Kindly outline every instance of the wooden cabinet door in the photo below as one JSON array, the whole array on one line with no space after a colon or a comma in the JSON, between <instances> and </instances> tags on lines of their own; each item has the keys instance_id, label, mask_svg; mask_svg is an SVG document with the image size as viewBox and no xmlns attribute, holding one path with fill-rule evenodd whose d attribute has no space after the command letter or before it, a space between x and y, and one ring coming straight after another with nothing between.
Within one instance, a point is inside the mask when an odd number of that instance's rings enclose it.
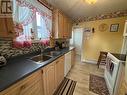
<instances>
[{"instance_id":1,"label":"wooden cabinet door","mask_svg":"<svg viewBox=\"0 0 127 95\"><path fill-rule=\"evenodd\" d=\"M45 95L52 95L54 93L55 89L55 63L54 62L50 64L44 68L44 78L43 76L44 80L44 83Z\"/></svg>"},{"instance_id":2,"label":"wooden cabinet door","mask_svg":"<svg viewBox=\"0 0 127 95\"><path fill-rule=\"evenodd\" d=\"M0 37L14 37L15 36L14 33L14 27L13 18L0 18L1 25L0 26Z\"/></svg>"},{"instance_id":3,"label":"wooden cabinet door","mask_svg":"<svg viewBox=\"0 0 127 95\"><path fill-rule=\"evenodd\" d=\"M68 34L69 36L67 37L71 38L72 36L72 23L73 22L69 21L68 26Z\"/></svg>"},{"instance_id":4,"label":"wooden cabinet door","mask_svg":"<svg viewBox=\"0 0 127 95\"><path fill-rule=\"evenodd\" d=\"M63 38L63 17L62 13L59 12L58 15L58 36L59 38Z\"/></svg>"},{"instance_id":5,"label":"wooden cabinet door","mask_svg":"<svg viewBox=\"0 0 127 95\"><path fill-rule=\"evenodd\" d=\"M59 67L60 65L59 69L60 67L60 72L59 70L60 74L60 84L61 82L64 78L64 57L63 55L60 59L59 65L60 63Z\"/></svg>"},{"instance_id":6,"label":"wooden cabinet door","mask_svg":"<svg viewBox=\"0 0 127 95\"><path fill-rule=\"evenodd\" d=\"M64 15L60 10L56 9L54 9L53 12L53 34L54 38L71 38L72 24L70 19L68 18L66 18L68 17Z\"/></svg>"},{"instance_id":7,"label":"wooden cabinet door","mask_svg":"<svg viewBox=\"0 0 127 95\"><path fill-rule=\"evenodd\" d=\"M67 17L64 16L64 24L63 28L64 26L63 36L64 38L68 38L68 21Z\"/></svg>"},{"instance_id":8,"label":"wooden cabinet door","mask_svg":"<svg viewBox=\"0 0 127 95\"><path fill-rule=\"evenodd\" d=\"M71 38L72 32L72 24L71 20L66 17L64 17L64 38Z\"/></svg>"},{"instance_id":9,"label":"wooden cabinet door","mask_svg":"<svg viewBox=\"0 0 127 95\"><path fill-rule=\"evenodd\" d=\"M56 89L64 78L64 56L60 57L60 58L56 60L55 69L55 77L56 87L55 85Z\"/></svg>"},{"instance_id":10,"label":"wooden cabinet door","mask_svg":"<svg viewBox=\"0 0 127 95\"><path fill-rule=\"evenodd\" d=\"M59 61L61 60L57 59L56 61L55 68L55 88L57 89L58 86L60 82L60 71L59 73L60 69L60 66Z\"/></svg>"}]
</instances>

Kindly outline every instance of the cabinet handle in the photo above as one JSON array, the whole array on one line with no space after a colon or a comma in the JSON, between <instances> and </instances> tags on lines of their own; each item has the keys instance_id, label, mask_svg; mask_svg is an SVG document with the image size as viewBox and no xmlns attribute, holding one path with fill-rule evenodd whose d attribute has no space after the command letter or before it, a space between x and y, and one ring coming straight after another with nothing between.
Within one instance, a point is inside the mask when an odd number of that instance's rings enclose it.
<instances>
[{"instance_id":1,"label":"cabinet handle","mask_svg":"<svg viewBox=\"0 0 127 95\"><path fill-rule=\"evenodd\" d=\"M43 70L41 70L42 75L43 74Z\"/></svg>"},{"instance_id":2,"label":"cabinet handle","mask_svg":"<svg viewBox=\"0 0 127 95\"><path fill-rule=\"evenodd\" d=\"M57 61L56 64L60 62L58 61Z\"/></svg>"},{"instance_id":3,"label":"cabinet handle","mask_svg":"<svg viewBox=\"0 0 127 95\"><path fill-rule=\"evenodd\" d=\"M21 88L21 89L25 89L26 87L26 85L22 85Z\"/></svg>"}]
</instances>

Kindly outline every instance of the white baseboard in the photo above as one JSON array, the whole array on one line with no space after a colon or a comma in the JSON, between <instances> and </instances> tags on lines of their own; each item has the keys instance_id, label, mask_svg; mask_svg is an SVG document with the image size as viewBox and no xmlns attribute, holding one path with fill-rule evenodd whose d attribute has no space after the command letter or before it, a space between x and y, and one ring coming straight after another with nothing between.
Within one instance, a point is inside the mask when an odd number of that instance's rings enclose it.
<instances>
[{"instance_id":1,"label":"white baseboard","mask_svg":"<svg viewBox=\"0 0 127 95\"><path fill-rule=\"evenodd\" d=\"M97 61L95 60L81 60L81 61L86 63L97 64Z\"/></svg>"}]
</instances>

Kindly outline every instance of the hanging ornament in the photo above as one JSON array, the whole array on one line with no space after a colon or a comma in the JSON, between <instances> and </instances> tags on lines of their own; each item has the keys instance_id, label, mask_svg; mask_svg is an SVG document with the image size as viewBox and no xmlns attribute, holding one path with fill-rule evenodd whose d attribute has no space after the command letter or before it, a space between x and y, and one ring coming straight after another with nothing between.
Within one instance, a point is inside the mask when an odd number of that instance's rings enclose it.
<instances>
[{"instance_id":1,"label":"hanging ornament","mask_svg":"<svg viewBox=\"0 0 127 95\"><path fill-rule=\"evenodd\" d=\"M19 23L15 22L14 24L15 36L17 37L23 34L23 25Z\"/></svg>"}]
</instances>

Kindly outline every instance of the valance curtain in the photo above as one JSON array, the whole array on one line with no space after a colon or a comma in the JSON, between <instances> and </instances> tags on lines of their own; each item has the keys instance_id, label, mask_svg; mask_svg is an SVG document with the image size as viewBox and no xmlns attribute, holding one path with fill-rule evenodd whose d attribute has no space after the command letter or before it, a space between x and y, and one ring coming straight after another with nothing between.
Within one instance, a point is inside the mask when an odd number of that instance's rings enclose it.
<instances>
[{"instance_id":1,"label":"valance curtain","mask_svg":"<svg viewBox=\"0 0 127 95\"><path fill-rule=\"evenodd\" d=\"M40 14L41 16L41 21L42 19L44 23L40 25L45 25L41 27L44 27L41 30L41 32L45 38L47 38L46 40L50 37L52 28L52 11L47 8L41 4L36 0L14 0L14 21L18 24L23 26L23 32L20 32L20 34L18 30L19 28L15 31L18 32L17 34L18 34L14 41L15 48L16 47L21 47L30 46L31 44L31 30L33 21L36 19L36 13ZM44 29L45 28L47 29Z\"/></svg>"}]
</instances>

